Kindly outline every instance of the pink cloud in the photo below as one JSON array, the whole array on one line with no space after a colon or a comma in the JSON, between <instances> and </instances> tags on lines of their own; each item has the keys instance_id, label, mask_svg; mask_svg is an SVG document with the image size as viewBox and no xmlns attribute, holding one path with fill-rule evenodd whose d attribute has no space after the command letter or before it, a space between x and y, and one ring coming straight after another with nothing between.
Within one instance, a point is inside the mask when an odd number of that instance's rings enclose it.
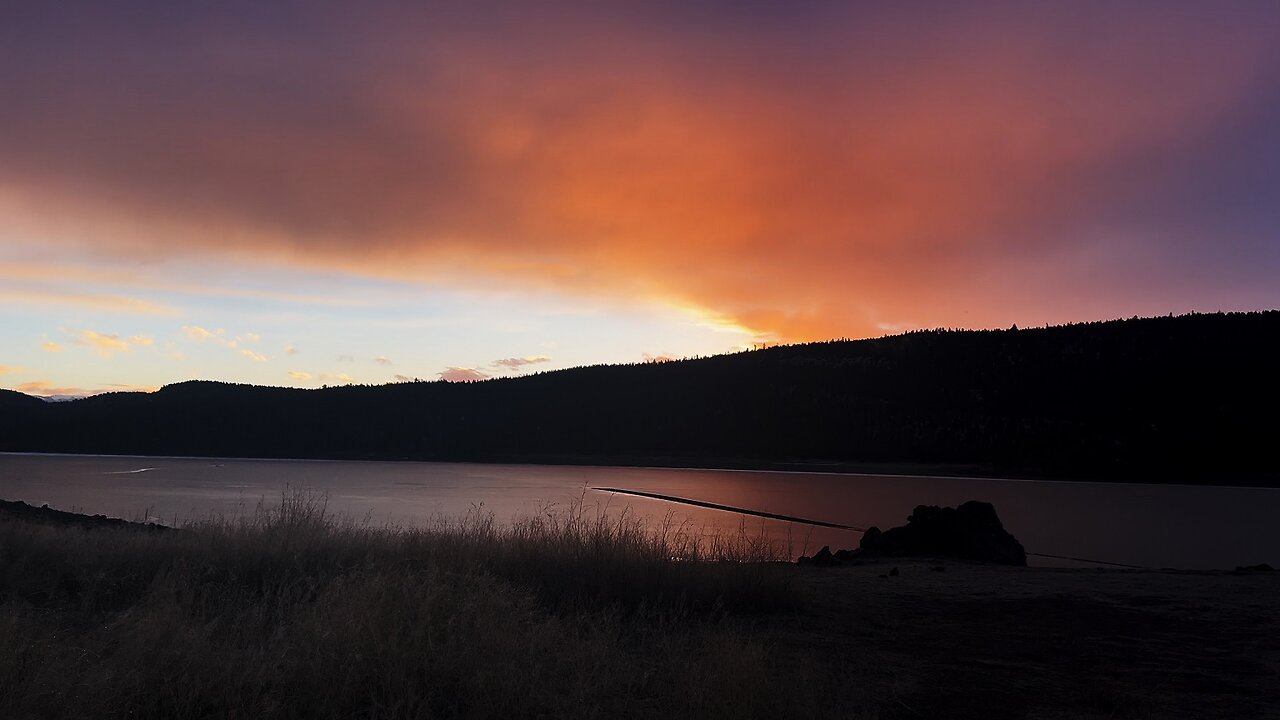
<instances>
[{"instance_id":1,"label":"pink cloud","mask_svg":"<svg viewBox=\"0 0 1280 720\"><path fill-rule=\"evenodd\" d=\"M449 367L437 374L440 379L450 382L468 382L484 380L490 376L486 373L475 368L455 367Z\"/></svg>"}]
</instances>

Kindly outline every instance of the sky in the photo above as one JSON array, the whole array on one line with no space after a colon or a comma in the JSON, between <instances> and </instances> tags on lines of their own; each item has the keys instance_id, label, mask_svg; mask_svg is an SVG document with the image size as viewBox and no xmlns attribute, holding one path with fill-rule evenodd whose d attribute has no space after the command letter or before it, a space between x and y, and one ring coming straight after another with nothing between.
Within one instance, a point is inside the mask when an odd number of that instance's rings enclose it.
<instances>
[{"instance_id":1,"label":"sky","mask_svg":"<svg viewBox=\"0 0 1280 720\"><path fill-rule=\"evenodd\" d=\"M1120 3L576 2L499 3L191 2L122 0L117 2L3 3L0 43L0 387L47 396L149 388L193 378L292 386L500 377L580 365L719 354L767 343L878 336L917 328L1030 326L1131 316L1280 308L1280 5L1269 2Z\"/></svg>"}]
</instances>

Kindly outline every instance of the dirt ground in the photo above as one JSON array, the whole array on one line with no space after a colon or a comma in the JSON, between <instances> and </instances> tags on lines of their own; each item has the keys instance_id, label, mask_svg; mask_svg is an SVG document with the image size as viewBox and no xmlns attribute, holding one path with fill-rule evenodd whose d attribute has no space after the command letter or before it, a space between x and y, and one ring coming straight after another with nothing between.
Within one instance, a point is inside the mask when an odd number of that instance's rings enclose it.
<instances>
[{"instance_id":1,"label":"dirt ground","mask_svg":"<svg viewBox=\"0 0 1280 720\"><path fill-rule=\"evenodd\" d=\"M1280 572L1178 572L1004 567L935 560L906 560L833 568L799 567L799 581L809 598L805 611L781 622L778 644L816 656L854 684L863 698L880 698L874 717L896 718L1280 718Z\"/></svg>"}]
</instances>

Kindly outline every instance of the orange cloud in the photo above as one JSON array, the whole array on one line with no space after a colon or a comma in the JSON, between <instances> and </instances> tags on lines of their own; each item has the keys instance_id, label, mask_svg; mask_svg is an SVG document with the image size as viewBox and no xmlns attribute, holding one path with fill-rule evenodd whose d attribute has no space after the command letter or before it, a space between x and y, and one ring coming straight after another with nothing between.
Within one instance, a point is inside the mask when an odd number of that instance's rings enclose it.
<instances>
[{"instance_id":1,"label":"orange cloud","mask_svg":"<svg viewBox=\"0 0 1280 720\"><path fill-rule=\"evenodd\" d=\"M15 366L0 365L0 375L10 374L19 372L23 370L23 368Z\"/></svg>"},{"instance_id":2,"label":"orange cloud","mask_svg":"<svg viewBox=\"0 0 1280 720\"><path fill-rule=\"evenodd\" d=\"M46 352L56 353L65 350L65 347L56 341L46 341L39 346Z\"/></svg>"},{"instance_id":3,"label":"orange cloud","mask_svg":"<svg viewBox=\"0 0 1280 720\"><path fill-rule=\"evenodd\" d=\"M322 382L326 383L351 384L355 382L354 378L348 374L344 373L338 373L334 374L328 373L320 373L318 379Z\"/></svg>"},{"instance_id":4,"label":"orange cloud","mask_svg":"<svg viewBox=\"0 0 1280 720\"><path fill-rule=\"evenodd\" d=\"M735 12L733 23L707 23L683 7L602 13L550 3L534 12L520 7L447 16L317 11L305 28L324 36L243 37L202 21L177 26L173 43L156 50L105 10L95 21L49 33L15 82L18 100L0 122L2 217L66 244L85 243L98 252L143 258L221 255L268 263L478 286L515 286L671 306L701 324L767 338L797 339L878 334L883 327L1008 324L1010 317L1055 320L1124 313L1146 297L1156 306L1194 291L1165 262L1198 267L1167 235L1177 228L1178 170L1201 161L1178 154L1233 125L1275 81L1274 18L1267 12L1106 8L1075 14L1032 3L995 12L973 6L920 11L813 3L778 23ZM1195 277L1201 298L1239 297L1236 277ZM89 40L125 61L118 72L74 51ZM1144 214L1158 173L1169 173L1153 227ZM1258 297L1276 298L1259 273L1249 283ZM48 93L41 67L65 81ZM91 240L75 240L84 225L95 229ZM519 35L486 30L520 26Z\"/></svg>"},{"instance_id":5,"label":"orange cloud","mask_svg":"<svg viewBox=\"0 0 1280 720\"><path fill-rule=\"evenodd\" d=\"M255 362L265 362L268 357L249 349L245 348L240 350L241 355Z\"/></svg>"},{"instance_id":6,"label":"orange cloud","mask_svg":"<svg viewBox=\"0 0 1280 720\"><path fill-rule=\"evenodd\" d=\"M77 387L58 387L47 381L31 381L33 382L21 383L13 388L19 392L40 397L66 396L81 397L96 394L93 391Z\"/></svg>"},{"instance_id":7,"label":"orange cloud","mask_svg":"<svg viewBox=\"0 0 1280 720\"><path fill-rule=\"evenodd\" d=\"M90 330L84 330L79 333L75 340L77 344L86 345L92 348L102 357L109 358L116 353L127 352L131 349L129 341L121 339L117 334L105 334Z\"/></svg>"}]
</instances>

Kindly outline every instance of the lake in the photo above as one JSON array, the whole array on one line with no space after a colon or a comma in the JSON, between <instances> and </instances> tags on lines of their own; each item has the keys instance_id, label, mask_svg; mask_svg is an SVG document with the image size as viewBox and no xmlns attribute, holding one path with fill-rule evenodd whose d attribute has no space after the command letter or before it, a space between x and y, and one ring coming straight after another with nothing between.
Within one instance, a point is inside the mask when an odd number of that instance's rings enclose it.
<instances>
[{"instance_id":1,"label":"lake","mask_svg":"<svg viewBox=\"0 0 1280 720\"><path fill-rule=\"evenodd\" d=\"M657 523L670 514L708 532L764 532L779 539L790 538L793 554L811 553L822 546L857 547L859 533L742 516L737 514L591 490L595 487L612 487L668 495L858 527L901 525L916 504L955 505L970 499L993 502L1006 527L1032 552L1154 567L1208 569L1266 562L1280 565L1280 489L1113 483L1091 483L913 476L608 467L400 462L373 462L0 454L0 498L67 510L174 524L211 514L250 514L260 502L278 502L286 486L325 493L330 509L376 523L423 524L440 517L458 517L477 507L503 521L576 502L612 513L628 510ZM1079 564L1030 557L1031 565Z\"/></svg>"}]
</instances>

